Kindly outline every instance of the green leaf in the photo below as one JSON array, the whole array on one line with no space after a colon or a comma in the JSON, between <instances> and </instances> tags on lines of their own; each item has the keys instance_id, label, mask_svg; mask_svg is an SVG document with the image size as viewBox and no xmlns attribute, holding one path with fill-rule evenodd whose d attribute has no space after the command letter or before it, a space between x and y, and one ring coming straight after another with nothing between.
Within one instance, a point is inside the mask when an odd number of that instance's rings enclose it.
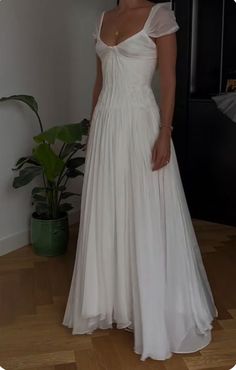
<instances>
[{"instance_id":1,"label":"green leaf","mask_svg":"<svg viewBox=\"0 0 236 370\"><path fill-rule=\"evenodd\" d=\"M90 121L86 119L83 119L80 123L83 128L84 129L86 133L88 133L90 126Z\"/></svg>"},{"instance_id":2,"label":"green leaf","mask_svg":"<svg viewBox=\"0 0 236 370\"><path fill-rule=\"evenodd\" d=\"M74 143L70 144L66 144L64 149L61 154L61 158L63 159L68 156L74 152L76 152L78 150L83 149L84 145L85 144L77 143Z\"/></svg>"},{"instance_id":3,"label":"green leaf","mask_svg":"<svg viewBox=\"0 0 236 370\"><path fill-rule=\"evenodd\" d=\"M61 126L61 130L58 132L58 136L57 138L62 141L69 144L70 143L74 143L74 142L82 140L82 136L86 134L86 130L83 124L79 123L75 123L77 124L70 124L63 126Z\"/></svg>"},{"instance_id":4,"label":"green leaf","mask_svg":"<svg viewBox=\"0 0 236 370\"><path fill-rule=\"evenodd\" d=\"M15 178L13 182L13 186L14 188L18 188L23 186L29 183L36 177L42 174L42 170L41 167L33 166L29 166L20 171L19 176Z\"/></svg>"},{"instance_id":5,"label":"green leaf","mask_svg":"<svg viewBox=\"0 0 236 370\"><path fill-rule=\"evenodd\" d=\"M80 196L80 194L76 193L69 192L65 192L61 194L61 198L64 199L66 199L72 196Z\"/></svg>"},{"instance_id":6,"label":"green leaf","mask_svg":"<svg viewBox=\"0 0 236 370\"><path fill-rule=\"evenodd\" d=\"M34 137L34 140L35 142L41 144L39 143L47 142L49 144L54 144L56 140L58 135L58 131L60 130L60 127L55 126Z\"/></svg>"},{"instance_id":7,"label":"green leaf","mask_svg":"<svg viewBox=\"0 0 236 370\"><path fill-rule=\"evenodd\" d=\"M25 162L26 163L29 158L30 157L23 157L19 159L16 163L16 167L18 166L22 166Z\"/></svg>"},{"instance_id":8,"label":"green leaf","mask_svg":"<svg viewBox=\"0 0 236 370\"><path fill-rule=\"evenodd\" d=\"M71 204L67 203L64 203L60 205L59 208L60 213L67 212L71 210L72 208L73 210L73 206Z\"/></svg>"},{"instance_id":9,"label":"green leaf","mask_svg":"<svg viewBox=\"0 0 236 370\"><path fill-rule=\"evenodd\" d=\"M85 158L83 157L75 157L77 158L73 158L68 161L67 160L66 166L69 168L73 169L79 167L85 163Z\"/></svg>"},{"instance_id":10,"label":"green leaf","mask_svg":"<svg viewBox=\"0 0 236 370\"><path fill-rule=\"evenodd\" d=\"M49 207L47 203L45 202L39 202L38 204L37 202L35 209L36 209L36 213L40 216L41 215L45 215L45 213L48 217L49 213Z\"/></svg>"},{"instance_id":11,"label":"green leaf","mask_svg":"<svg viewBox=\"0 0 236 370\"><path fill-rule=\"evenodd\" d=\"M2 102L10 100L17 100L22 102L28 105L34 112L38 112L38 105L34 97L29 95L11 95L13 96L3 97L0 100L0 102Z\"/></svg>"},{"instance_id":12,"label":"green leaf","mask_svg":"<svg viewBox=\"0 0 236 370\"><path fill-rule=\"evenodd\" d=\"M40 117L38 113L38 105L34 97L29 95L11 95L13 96L4 97L0 99L0 102L4 102L9 100L13 100L20 101L26 104L34 113L37 117L40 128L40 131L43 132L43 128L42 123Z\"/></svg>"},{"instance_id":13,"label":"green leaf","mask_svg":"<svg viewBox=\"0 0 236 370\"><path fill-rule=\"evenodd\" d=\"M78 141L82 140L82 136L87 134L88 129L85 122L89 122L86 120L84 120L79 123L69 124L62 126L57 126L53 127L46 131L34 137L35 142L39 143L46 142L50 144L54 144L56 140L57 139L63 142L68 144L72 144Z\"/></svg>"},{"instance_id":14,"label":"green leaf","mask_svg":"<svg viewBox=\"0 0 236 370\"><path fill-rule=\"evenodd\" d=\"M84 175L82 172L76 169L68 169L66 172L66 176L70 178L74 178L80 175Z\"/></svg>"},{"instance_id":15,"label":"green leaf","mask_svg":"<svg viewBox=\"0 0 236 370\"><path fill-rule=\"evenodd\" d=\"M31 156L27 157L23 157L18 160L15 167L11 170L16 171L22 168L26 163L28 164L32 164L36 166L39 166L39 163Z\"/></svg>"},{"instance_id":16,"label":"green leaf","mask_svg":"<svg viewBox=\"0 0 236 370\"><path fill-rule=\"evenodd\" d=\"M47 201L47 198L44 196L38 194L34 194L32 197L34 201L44 202Z\"/></svg>"},{"instance_id":17,"label":"green leaf","mask_svg":"<svg viewBox=\"0 0 236 370\"><path fill-rule=\"evenodd\" d=\"M48 144L41 144L33 150L33 154L36 159L40 164L42 167L46 177L47 177L48 181L49 181L53 182L59 175L63 169L65 165L62 159L59 158L50 147Z\"/></svg>"},{"instance_id":18,"label":"green leaf","mask_svg":"<svg viewBox=\"0 0 236 370\"><path fill-rule=\"evenodd\" d=\"M46 191L47 190L43 187L36 187L32 189L32 196L36 194L38 194Z\"/></svg>"}]
</instances>

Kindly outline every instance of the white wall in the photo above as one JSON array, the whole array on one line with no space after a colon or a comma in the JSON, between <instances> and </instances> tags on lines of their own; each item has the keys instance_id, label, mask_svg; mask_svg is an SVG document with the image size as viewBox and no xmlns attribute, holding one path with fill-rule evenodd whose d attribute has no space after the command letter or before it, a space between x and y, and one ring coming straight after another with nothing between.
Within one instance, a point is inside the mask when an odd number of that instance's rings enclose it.
<instances>
[{"instance_id":1,"label":"white wall","mask_svg":"<svg viewBox=\"0 0 236 370\"><path fill-rule=\"evenodd\" d=\"M90 115L92 90L95 74L95 57L92 33L96 17L102 9L109 9L115 4L115 0L1 0L0 5L0 96L6 96L14 94L29 94L34 96L39 104L41 117L45 127L61 124L76 122ZM11 170L18 158L31 153L32 138L38 131L37 121L30 111L20 103L8 103L0 104L0 234L0 255L20 247L29 243L29 223L31 210L30 199L30 192L32 185L15 191L12 187L13 174ZM73 186L79 191L82 183L77 179ZM76 213L74 220L78 217Z\"/></svg>"}]
</instances>

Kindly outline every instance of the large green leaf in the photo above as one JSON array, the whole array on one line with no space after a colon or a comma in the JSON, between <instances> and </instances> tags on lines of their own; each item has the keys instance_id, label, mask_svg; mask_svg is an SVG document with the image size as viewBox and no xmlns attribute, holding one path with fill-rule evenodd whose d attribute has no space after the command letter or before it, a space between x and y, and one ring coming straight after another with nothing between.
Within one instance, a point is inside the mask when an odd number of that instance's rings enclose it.
<instances>
[{"instance_id":1,"label":"large green leaf","mask_svg":"<svg viewBox=\"0 0 236 370\"><path fill-rule=\"evenodd\" d=\"M50 147L48 144L40 144L40 145L36 147L33 151L33 155L36 159L41 165L43 169L44 173L48 180L49 181L54 181L59 175L63 169L65 165L62 159L59 158Z\"/></svg>"},{"instance_id":2,"label":"large green leaf","mask_svg":"<svg viewBox=\"0 0 236 370\"><path fill-rule=\"evenodd\" d=\"M83 119L80 123L82 127L86 133L87 134L89 130L90 126L90 121L86 119Z\"/></svg>"},{"instance_id":3,"label":"large green leaf","mask_svg":"<svg viewBox=\"0 0 236 370\"><path fill-rule=\"evenodd\" d=\"M17 100L22 102L28 105L34 112L38 112L38 105L34 97L29 95L11 95L13 96L3 97L0 100L0 102L3 102L9 100Z\"/></svg>"},{"instance_id":4,"label":"large green leaf","mask_svg":"<svg viewBox=\"0 0 236 370\"><path fill-rule=\"evenodd\" d=\"M76 151L84 148L84 144L78 143L73 143L71 144L66 144L64 148L61 153L60 157L63 159L65 158L74 152L76 152Z\"/></svg>"},{"instance_id":5,"label":"large green leaf","mask_svg":"<svg viewBox=\"0 0 236 370\"><path fill-rule=\"evenodd\" d=\"M45 196L43 196L39 194L34 194L32 197L34 201L41 202L46 202L47 201L47 197Z\"/></svg>"},{"instance_id":6,"label":"large green leaf","mask_svg":"<svg viewBox=\"0 0 236 370\"><path fill-rule=\"evenodd\" d=\"M68 169L66 172L66 176L70 178L75 178L80 175L84 175L83 172L82 172L77 169L73 169L75 168L71 169Z\"/></svg>"},{"instance_id":7,"label":"large green leaf","mask_svg":"<svg viewBox=\"0 0 236 370\"><path fill-rule=\"evenodd\" d=\"M39 166L39 163L31 156L27 157L23 157L18 160L15 167L14 169L13 167L13 171L16 171L20 169L26 164L32 164L36 166Z\"/></svg>"},{"instance_id":8,"label":"large green leaf","mask_svg":"<svg viewBox=\"0 0 236 370\"><path fill-rule=\"evenodd\" d=\"M58 135L58 131L60 130L60 127L55 126L34 137L34 140L35 142L40 144L41 143L46 142L50 144L54 144L56 140Z\"/></svg>"},{"instance_id":9,"label":"large green leaf","mask_svg":"<svg viewBox=\"0 0 236 370\"><path fill-rule=\"evenodd\" d=\"M23 186L29 183L36 177L42 174L42 168L37 166L29 166L20 171L19 176L15 178L14 177L13 186L14 188L18 188Z\"/></svg>"},{"instance_id":10,"label":"large green leaf","mask_svg":"<svg viewBox=\"0 0 236 370\"><path fill-rule=\"evenodd\" d=\"M61 129L58 133L58 139L66 143L73 143L81 140L83 135L84 135L84 131L83 128L80 123L76 123L78 124L69 124L61 127Z\"/></svg>"},{"instance_id":11,"label":"large green leaf","mask_svg":"<svg viewBox=\"0 0 236 370\"><path fill-rule=\"evenodd\" d=\"M74 143L81 140L83 135L86 135L87 131L87 129L86 125L84 121L89 122L86 120L84 120L79 123L69 124L62 126L56 126L34 137L35 142L39 143L46 142L50 144L54 144L56 140L57 139L65 143L70 144Z\"/></svg>"},{"instance_id":12,"label":"large green leaf","mask_svg":"<svg viewBox=\"0 0 236 370\"><path fill-rule=\"evenodd\" d=\"M32 189L32 196L36 194L45 193L46 191L47 190L43 187L36 187Z\"/></svg>"},{"instance_id":13,"label":"large green leaf","mask_svg":"<svg viewBox=\"0 0 236 370\"><path fill-rule=\"evenodd\" d=\"M72 169L75 168L79 167L84 164L85 160L85 158L83 157L75 157L77 158L73 158L69 160L66 164L67 167Z\"/></svg>"},{"instance_id":14,"label":"large green leaf","mask_svg":"<svg viewBox=\"0 0 236 370\"><path fill-rule=\"evenodd\" d=\"M9 100L13 100L20 101L27 105L34 113L37 117L40 128L40 131L43 132L43 128L42 124L38 111L38 105L34 97L29 95L22 95L18 94L20 95L13 95L6 97L2 97L0 100L0 102L4 102Z\"/></svg>"},{"instance_id":15,"label":"large green leaf","mask_svg":"<svg viewBox=\"0 0 236 370\"><path fill-rule=\"evenodd\" d=\"M72 196L80 196L81 194L69 192L63 192L61 195L61 197L62 199L66 199Z\"/></svg>"},{"instance_id":16,"label":"large green leaf","mask_svg":"<svg viewBox=\"0 0 236 370\"><path fill-rule=\"evenodd\" d=\"M39 202L37 203L36 204L36 208L35 206L36 212L39 216L45 216L43 215L49 216L49 207L47 203L45 202Z\"/></svg>"}]
</instances>

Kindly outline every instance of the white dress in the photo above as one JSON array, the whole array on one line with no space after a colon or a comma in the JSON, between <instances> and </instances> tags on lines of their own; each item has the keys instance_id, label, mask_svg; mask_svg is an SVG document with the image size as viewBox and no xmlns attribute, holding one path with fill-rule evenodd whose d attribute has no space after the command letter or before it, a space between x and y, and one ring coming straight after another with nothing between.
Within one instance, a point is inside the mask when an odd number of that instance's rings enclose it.
<instances>
[{"instance_id":1,"label":"white dress","mask_svg":"<svg viewBox=\"0 0 236 370\"><path fill-rule=\"evenodd\" d=\"M206 346L211 340L212 320L218 315L202 260L199 248L193 228L180 177L174 147L171 141L171 159L168 165L157 171L151 170L151 149L158 134L160 121L159 109L150 85L157 63L156 45L150 37L157 37L177 31L179 27L169 3L153 5L142 30L115 46L109 46L101 40L100 33L104 12L101 16L95 34L96 40L96 51L102 62L103 86L92 118L87 148L82 192L79 234L73 276L63 324L73 329L72 334L91 334L94 330L111 328L114 321L120 329L130 327L134 332L134 352L140 355L140 361L149 357L158 360L164 360L171 357L173 353L185 353L194 352Z\"/></svg>"}]
</instances>

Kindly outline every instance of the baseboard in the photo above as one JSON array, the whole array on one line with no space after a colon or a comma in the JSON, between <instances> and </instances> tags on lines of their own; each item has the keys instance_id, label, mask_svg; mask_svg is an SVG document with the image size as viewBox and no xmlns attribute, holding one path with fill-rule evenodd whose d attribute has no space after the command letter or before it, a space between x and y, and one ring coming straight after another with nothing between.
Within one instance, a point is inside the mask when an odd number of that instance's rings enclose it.
<instances>
[{"instance_id":1,"label":"baseboard","mask_svg":"<svg viewBox=\"0 0 236 370\"><path fill-rule=\"evenodd\" d=\"M4 238L0 239L0 256L2 256L21 248L25 246L30 244L30 231L29 229L27 230L10 235ZM69 225L71 225L75 224L79 222L79 210L74 210L68 214L69 220Z\"/></svg>"},{"instance_id":2,"label":"baseboard","mask_svg":"<svg viewBox=\"0 0 236 370\"><path fill-rule=\"evenodd\" d=\"M0 239L0 256L2 256L9 253L14 251L30 243L30 234L29 230L24 230L26 231L19 232L15 234L10 235L2 239Z\"/></svg>"}]
</instances>

